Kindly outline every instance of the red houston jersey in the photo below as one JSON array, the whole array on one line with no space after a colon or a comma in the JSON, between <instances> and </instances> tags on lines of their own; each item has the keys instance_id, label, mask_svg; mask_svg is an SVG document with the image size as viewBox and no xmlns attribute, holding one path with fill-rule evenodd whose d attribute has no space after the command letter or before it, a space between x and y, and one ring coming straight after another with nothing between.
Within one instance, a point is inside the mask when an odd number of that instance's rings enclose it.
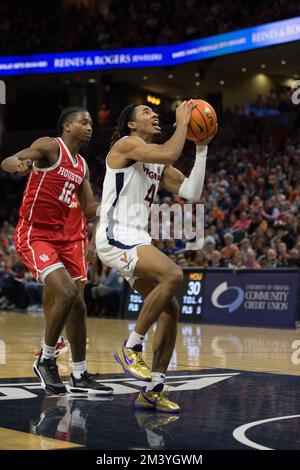
<instances>
[{"instance_id":1,"label":"red houston jersey","mask_svg":"<svg viewBox=\"0 0 300 470\"><path fill-rule=\"evenodd\" d=\"M59 156L56 163L50 167L43 169L37 168L38 174L31 173L24 193L23 200L19 213L20 218L34 227L55 230L55 231L64 229L65 223L69 213L73 195L85 177L87 168L85 160L78 154L73 158L69 150L61 138L58 137L54 139L59 144Z\"/></svg>"},{"instance_id":2,"label":"red houston jersey","mask_svg":"<svg viewBox=\"0 0 300 470\"><path fill-rule=\"evenodd\" d=\"M64 227L65 231L68 235L68 240L73 241L87 241L87 235L86 218L83 213L79 202L76 193L74 193L71 202L69 214Z\"/></svg>"}]
</instances>

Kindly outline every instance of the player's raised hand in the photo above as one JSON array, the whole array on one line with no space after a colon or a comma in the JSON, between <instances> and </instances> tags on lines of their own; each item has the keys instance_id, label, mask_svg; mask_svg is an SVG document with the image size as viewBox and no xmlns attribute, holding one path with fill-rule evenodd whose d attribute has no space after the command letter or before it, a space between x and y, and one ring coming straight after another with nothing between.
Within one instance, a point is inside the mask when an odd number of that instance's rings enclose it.
<instances>
[{"instance_id":1,"label":"player's raised hand","mask_svg":"<svg viewBox=\"0 0 300 470\"><path fill-rule=\"evenodd\" d=\"M186 127L189 123L192 109L195 107L191 99L188 101L184 101L177 107L176 112L176 125L181 124L186 125Z\"/></svg>"}]
</instances>

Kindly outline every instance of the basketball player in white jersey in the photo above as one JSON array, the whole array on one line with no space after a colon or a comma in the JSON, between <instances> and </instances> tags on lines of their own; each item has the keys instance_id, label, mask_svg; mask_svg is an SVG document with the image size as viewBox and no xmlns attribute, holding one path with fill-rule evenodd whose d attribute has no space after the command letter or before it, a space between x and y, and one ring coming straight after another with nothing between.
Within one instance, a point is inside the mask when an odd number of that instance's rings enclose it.
<instances>
[{"instance_id":1,"label":"basketball player in white jersey","mask_svg":"<svg viewBox=\"0 0 300 470\"><path fill-rule=\"evenodd\" d=\"M176 130L170 139L161 145L152 143L161 132L157 113L147 106L131 104L124 109L119 117L117 129L113 137L111 149L106 160L106 173L103 188L100 222L96 235L97 254L103 263L121 272L130 285L144 297L144 302L134 330L119 351L115 357L127 374L137 379L149 382L139 395L135 403L137 407L172 413L181 411L179 405L167 399L163 391L166 371L175 345L179 307L175 295L183 279L182 270L165 255L151 244L151 238L147 231L149 212L159 186L188 200L198 201L201 195L205 173L207 145L197 146L195 164L188 179L171 165L178 160L184 146L193 103L184 101L176 110ZM153 359L151 372L142 357L142 346L145 335L155 321L157 324L153 344Z\"/></svg>"}]
</instances>

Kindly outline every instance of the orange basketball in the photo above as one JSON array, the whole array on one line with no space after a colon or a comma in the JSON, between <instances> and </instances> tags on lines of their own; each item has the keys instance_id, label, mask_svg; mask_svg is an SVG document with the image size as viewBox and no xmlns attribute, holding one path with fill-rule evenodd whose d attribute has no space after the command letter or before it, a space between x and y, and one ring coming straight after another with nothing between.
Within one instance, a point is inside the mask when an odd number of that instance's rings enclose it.
<instances>
[{"instance_id":1,"label":"orange basketball","mask_svg":"<svg viewBox=\"0 0 300 470\"><path fill-rule=\"evenodd\" d=\"M216 113L214 109L210 104L205 101L197 99L191 101L197 106L192 110L190 122L188 126L187 135L187 139L192 141L199 142L203 141L210 137L216 131L217 123L217 117Z\"/></svg>"}]
</instances>

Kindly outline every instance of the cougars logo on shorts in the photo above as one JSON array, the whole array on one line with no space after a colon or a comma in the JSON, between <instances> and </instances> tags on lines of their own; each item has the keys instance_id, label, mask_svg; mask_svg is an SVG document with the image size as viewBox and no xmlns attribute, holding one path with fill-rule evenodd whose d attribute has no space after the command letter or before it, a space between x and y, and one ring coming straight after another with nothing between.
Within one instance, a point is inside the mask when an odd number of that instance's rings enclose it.
<instances>
[{"instance_id":1,"label":"cougars logo on shorts","mask_svg":"<svg viewBox=\"0 0 300 470\"><path fill-rule=\"evenodd\" d=\"M39 257L40 260L44 262L50 261L48 260L50 259L49 256L47 254L41 254Z\"/></svg>"}]
</instances>

